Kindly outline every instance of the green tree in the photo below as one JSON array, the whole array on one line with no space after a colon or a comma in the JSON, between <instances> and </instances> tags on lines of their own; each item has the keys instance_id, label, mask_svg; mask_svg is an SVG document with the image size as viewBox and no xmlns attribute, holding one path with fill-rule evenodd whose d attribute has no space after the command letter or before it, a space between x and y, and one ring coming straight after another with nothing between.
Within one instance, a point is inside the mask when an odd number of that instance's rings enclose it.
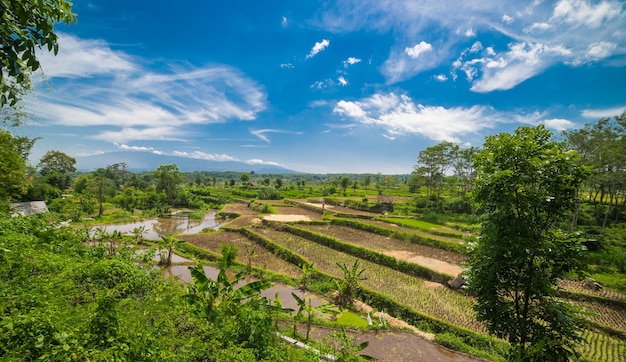
<instances>
[{"instance_id":1,"label":"green tree","mask_svg":"<svg viewBox=\"0 0 626 362\"><path fill-rule=\"evenodd\" d=\"M170 164L166 165L162 165L157 168L154 173L154 177L157 181L157 191L165 192L167 199L168 204L172 206L174 205L176 188L181 181L182 183L182 177L179 169L176 164Z\"/></svg>"},{"instance_id":2,"label":"green tree","mask_svg":"<svg viewBox=\"0 0 626 362\"><path fill-rule=\"evenodd\" d=\"M581 163L591 168L592 174L587 183L588 197L593 203L595 217L600 220L603 206L604 214L602 218L602 228L609 226L609 214L614 213L617 222L620 213L625 205L619 203L619 194L626 191L626 155L623 151L626 146L626 111L613 119L603 118L592 124L585 124L583 128L575 130L562 132L571 147L577 150L581 156ZM575 213L571 225L576 226L578 213Z\"/></svg>"},{"instance_id":3,"label":"green tree","mask_svg":"<svg viewBox=\"0 0 626 362\"><path fill-rule=\"evenodd\" d=\"M437 200L439 200L444 184L446 174L452 166L459 148L457 144L447 141L443 141L436 145L428 147L419 152L418 163L415 167L415 171L420 175L425 176L427 188L427 196L436 195Z\"/></svg>"},{"instance_id":4,"label":"green tree","mask_svg":"<svg viewBox=\"0 0 626 362\"><path fill-rule=\"evenodd\" d=\"M283 185L283 181L282 178L278 177L279 178L276 178L274 182L275 186L276 189L280 189Z\"/></svg>"},{"instance_id":5,"label":"green tree","mask_svg":"<svg viewBox=\"0 0 626 362\"><path fill-rule=\"evenodd\" d=\"M27 164L26 160L34 142L35 141L24 137L18 137L14 136L9 132L4 130L0 130L0 166L0 209L8 210L9 202L19 198L26 193L30 184L26 172Z\"/></svg>"},{"instance_id":6,"label":"green tree","mask_svg":"<svg viewBox=\"0 0 626 362\"><path fill-rule=\"evenodd\" d=\"M241 183L245 186L247 186L250 181L250 174L246 172L242 172L244 173L241 173L240 178Z\"/></svg>"},{"instance_id":7,"label":"green tree","mask_svg":"<svg viewBox=\"0 0 626 362\"><path fill-rule=\"evenodd\" d=\"M44 176L47 183L61 190L63 190L70 186L71 179L68 174L76 171L76 159L60 151L52 150L42 156L38 165L39 171L43 177Z\"/></svg>"},{"instance_id":8,"label":"green tree","mask_svg":"<svg viewBox=\"0 0 626 362\"><path fill-rule=\"evenodd\" d=\"M565 149L564 144L553 141L551 132L542 127L519 127L514 134L503 133L487 137L483 150L478 153L475 159L477 178L473 192L474 200L486 211L486 219L482 224L480 236L471 247L467 273L469 290L477 296L476 311L478 320L484 322L488 330L498 337L508 339L512 346L510 359L528 361L567 361L576 354L575 348L582 340L579 314L573 306L556 298L557 280L567 274L584 271L583 248L575 236L562 234L557 228L573 207L577 189L586 176L586 171L578 162L577 152Z\"/></svg>"},{"instance_id":9,"label":"green tree","mask_svg":"<svg viewBox=\"0 0 626 362\"><path fill-rule=\"evenodd\" d=\"M343 192L344 196L345 196L347 188L348 188L350 180L347 176L342 176L342 177L340 180L341 187L343 190Z\"/></svg>"},{"instance_id":10,"label":"green tree","mask_svg":"<svg viewBox=\"0 0 626 362\"><path fill-rule=\"evenodd\" d=\"M61 22L68 24L76 21L76 15L71 12L72 3L64 0L13 0L9 1L0 1L0 13L2 17L0 24L0 39L2 46L0 46L0 108L6 105L14 106L17 102L30 87L30 74L38 69L40 65L35 53L37 49L41 49L45 47L56 55L58 51L57 36L54 31L54 23Z\"/></svg>"}]
</instances>

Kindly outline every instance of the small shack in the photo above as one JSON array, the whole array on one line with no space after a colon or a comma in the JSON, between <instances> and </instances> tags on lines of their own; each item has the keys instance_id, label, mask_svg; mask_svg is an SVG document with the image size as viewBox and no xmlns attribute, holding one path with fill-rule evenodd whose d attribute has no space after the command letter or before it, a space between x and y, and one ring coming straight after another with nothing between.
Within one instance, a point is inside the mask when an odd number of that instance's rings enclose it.
<instances>
[{"instance_id":1,"label":"small shack","mask_svg":"<svg viewBox=\"0 0 626 362\"><path fill-rule=\"evenodd\" d=\"M49 212L45 201L32 201L28 202L11 203L10 207L12 211L12 217L19 216L25 216Z\"/></svg>"}]
</instances>

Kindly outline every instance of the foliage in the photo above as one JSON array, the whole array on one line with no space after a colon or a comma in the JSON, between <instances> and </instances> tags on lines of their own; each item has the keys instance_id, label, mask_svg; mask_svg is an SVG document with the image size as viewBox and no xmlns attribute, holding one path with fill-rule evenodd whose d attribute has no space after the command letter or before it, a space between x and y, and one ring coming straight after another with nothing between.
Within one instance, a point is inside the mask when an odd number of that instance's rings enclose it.
<instances>
[{"instance_id":1,"label":"foliage","mask_svg":"<svg viewBox=\"0 0 626 362\"><path fill-rule=\"evenodd\" d=\"M173 206L175 201L175 196L177 189L178 185L182 180L179 168L174 164L170 164L166 165L162 165L157 168L154 173L154 177L157 181L157 190L165 192L167 199L168 205Z\"/></svg>"},{"instance_id":2,"label":"foliage","mask_svg":"<svg viewBox=\"0 0 626 362\"><path fill-rule=\"evenodd\" d=\"M337 281L336 284L338 292L337 301L339 306L344 308L352 305L353 299L360 286L359 285L360 282L367 279L366 277L362 276L365 270L359 264L358 258L350 268L345 264L337 264L343 273L343 278Z\"/></svg>"},{"instance_id":3,"label":"foliage","mask_svg":"<svg viewBox=\"0 0 626 362\"><path fill-rule=\"evenodd\" d=\"M307 327L306 331L305 342L308 343L311 328L314 314L317 313L322 313L339 314L334 308L333 310L334 305L331 303L322 304L313 308L310 298L308 303L302 298L301 298L296 294L292 292L292 296L296 301L299 308L295 317L296 318L300 318L304 312L306 315L306 319ZM294 332L295 330L295 323L294 325Z\"/></svg>"},{"instance_id":4,"label":"foliage","mask_svg":"<svg viewBox=\"0 0 626 362\"><path fill-rule=\"evenodd\" d=\"M273 336L274 325L271 317L272 313L285 312L289 310L271 305L266 297L261 297L261 291L268 288L273 284L267 280L260 280L238 286L243 281L244 273L238 273L233 280L228 280L225 269L222 265L216 281L207 277L202 265L198 263L195 267L189 267L194 284L189 287L187 297L190 304L196 308L197 312L209 321L216 323L221 329L231 332L232 345L242 345L251 350L257 358L262 358L267 347L274 343Z\"/></svg>"},{"instance_id":5,"label":"foliage","mask_svg":"<svg viewBox=\"0 0 626 362\"><path fill-rule=\"evenodd\" d=\"M30 183L27 177L26 170L26 160L34 141L24 137L18 137L5 130L0 130L0 143L3 147L0 147L0 211L8 209L8 203L12 200L20 197L21 195L25 194Z\"/></svg>"},{"instance_id":6,"label":"foliage","mask_svg":"<svg viewBox=\"0 0 626 362\"><path fill-rule=\"evenodd\" d=\"M76 15L71 12L72 3L64 0L50 0L46 1L26 0L0 2L0 11L3 20L0 24L0 39L2 46L0 50L0 108L6 105L14 106L21 97L26 89L30 88L30 74L39 69L40 65L35 53L37 49L45 47L56 55L58 51L57 36L54 32L54 26L56 22L63 22L69 24L76 21Z\"/></svg>"},{"instance_id":7,"label":"foliage","mask_svg":"<svg viewBox=\"0 0 626 362\"><path fill-rule=\"evenodd\" d=\"M221 265L225 268L227 268L233 264L237 257L238 253L238 249L235 245L228 243L223 243L221 246L221 250L222 258Z\"/></svg>"},{"instance_id":8,"label":"foliage","mask_svg":"<svg viewBox=\"0 0 626 362\"><path fill-rule=\"evenodd\" d=\"M564 235L554 228L572 208L577 189L587 173L577 162L577 155L551 139L552 134L542 126L534 127L519 127L513 135L504 133L486 138L483 151L479 152L475 161L478 177L473 194L476 201L482 205L487 215L482 227L480 237L469 253L469 288L477 297L477 319L484 322L490 332L501 338L507 338L512 346L511 358L525 360L566 360L577 355L576 346L580 341L581 321L574 306L555 298L557 280L572 272L582 272L584 265L582 259L583 249L575 235Z\"/></svg>"}]
</instances>

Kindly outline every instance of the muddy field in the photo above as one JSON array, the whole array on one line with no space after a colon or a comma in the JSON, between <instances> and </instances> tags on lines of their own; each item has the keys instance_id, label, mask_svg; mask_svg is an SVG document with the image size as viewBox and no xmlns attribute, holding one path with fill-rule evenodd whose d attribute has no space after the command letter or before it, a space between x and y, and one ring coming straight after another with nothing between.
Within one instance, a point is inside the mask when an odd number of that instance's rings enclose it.
<instances>
[{"instance_id":1,"label":"muddy field","mask_svg":"<svg viewBox=\"0 0 626 362\"><path fill-rule=\"evenodd\" d=\"M252 266L266 269L295 278L300 277L301 273L297 267L279 258L265 249L251 241L241 234L237 232L227 231L204 234L186 235L180 238L191 244L216 253L221 254L221 248L222 244L227 243L235 246L238 250L238 254L236 260L247 265L248 261L246 251L246 247L249 249L254 249L254 256L251 258Z\"/></svg>"}]
</instances>

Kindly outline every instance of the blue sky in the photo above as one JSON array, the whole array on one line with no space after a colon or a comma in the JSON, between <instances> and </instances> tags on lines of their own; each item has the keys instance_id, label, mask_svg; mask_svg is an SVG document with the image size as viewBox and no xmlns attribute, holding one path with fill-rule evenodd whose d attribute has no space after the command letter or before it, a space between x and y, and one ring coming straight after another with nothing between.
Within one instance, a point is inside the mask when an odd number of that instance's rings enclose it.
<instances>
[{"instance_id":1,"label":"blue sky","mask_svg":"<svg viewBox=\"0 0 626 362\"><path fill-rule=\"evenodd\" d=\"M486 135L513 130L519 126L543 124L557 132L621 113L626 107L626 8L622 1L562 0L558 1L480 0L453 1L433 0L257 1L149 0L96 0L75 2L78 24L55 27L59 35L59 55L40 53L44 76L37 76L36 90L25 102L32 119L26 135L42 137L31 154L34 164L47 150L56 149L75 157L126 150L206 159L277 165L298 171L317 173L411 173L420 150L444 140L480 147Z\"/></svg>"}]
</instances>

